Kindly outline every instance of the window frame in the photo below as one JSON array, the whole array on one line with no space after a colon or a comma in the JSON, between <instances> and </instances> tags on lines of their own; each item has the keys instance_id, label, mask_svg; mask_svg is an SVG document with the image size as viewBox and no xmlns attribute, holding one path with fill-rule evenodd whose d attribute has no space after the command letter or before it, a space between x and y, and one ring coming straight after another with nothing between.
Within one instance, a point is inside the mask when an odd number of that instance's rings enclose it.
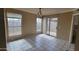
<instances>
[{"instance_id":1,"label":"window frame","mask_svg":"<svg viewBox=\"0 0 79 59\"><path fill-rule=\"evenodd\" d=\"M9 37L20 36L22 33L22 18L14 17L7 17L7 21L8 31L8 35ZM19 19L21 20L21 26L9 26L8 23L8 18ZM16 27L20 27L21 29L21 30L20 34L16 35L9 35L9 27L14 27L12 28ZM13 30L13 32L14 32L14 31Z\"/></svg>"}]
</instances>

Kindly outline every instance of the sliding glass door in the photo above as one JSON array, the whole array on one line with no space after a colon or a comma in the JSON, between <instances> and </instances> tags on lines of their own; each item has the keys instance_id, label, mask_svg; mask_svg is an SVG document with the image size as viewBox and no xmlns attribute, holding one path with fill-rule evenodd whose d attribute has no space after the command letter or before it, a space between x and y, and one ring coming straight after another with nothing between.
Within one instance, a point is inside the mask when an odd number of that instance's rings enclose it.
<instances>
[{"instance_id":1,"label":"sliding glass door","mask_svg":"<svg viewBox=\"0 0 79 59\"><path fill-rule=\"evenodd\" d=\"M57 26L58 20L57 22L58 18L47 18L46 21L46 34L49 35L56 37L57 35Z\"/></svg>"},{"instance_id":2,"label":"sliding glass door","mask_svg":"<svg viewBox=\"0 0 79 59\"><path fill-rule=\"evenodd\" d=\"M36 33L41 33L42 31L42 19L40 18L36 18Z\"/></svg>"},{"instance_id":3,"label":"sliding glass door","mask_svg":"<svg viewBox=\"0 0 79 59\"><path fill-rule=\"evenodd\" d=\"M59 19L55 18L51 18L50 21L50 35L55 36L56 38L57 34L57 20Z\"/></svg>"}]
</instances>

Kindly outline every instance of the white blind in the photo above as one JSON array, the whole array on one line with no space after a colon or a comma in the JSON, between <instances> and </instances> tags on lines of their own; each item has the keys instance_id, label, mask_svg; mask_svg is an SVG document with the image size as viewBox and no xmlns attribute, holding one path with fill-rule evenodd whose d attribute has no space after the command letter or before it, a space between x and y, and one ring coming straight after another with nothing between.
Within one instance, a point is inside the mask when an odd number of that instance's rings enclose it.
<instances>
[{"instance_id":1,"label":"white blind","mask_svg":"<svg viewBox=\"0 0 79 59\"><path fill-rule=\"evenodd\" d=\"M7 13L7 17L19 18L22 18L22 15L21 14L11 13Z\"/></svg>"}]
</instances>

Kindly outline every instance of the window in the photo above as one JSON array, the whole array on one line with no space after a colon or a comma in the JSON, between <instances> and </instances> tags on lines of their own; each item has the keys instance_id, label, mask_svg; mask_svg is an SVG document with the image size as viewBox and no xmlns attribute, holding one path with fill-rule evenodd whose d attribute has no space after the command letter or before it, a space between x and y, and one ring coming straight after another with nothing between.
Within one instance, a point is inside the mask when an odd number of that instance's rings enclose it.
<instances>
[{"instance_id":1,"label":"window","mask_svg":"<svg viewBox=\"0 0 79 59\"><path fill-rule=\"evenodd\" d=\"M47 20L46 27L47 25L46 29L47 27L46 31L47 30L46 34L50 34L50 28L49 30L50 26L50 18L45 19Z\"/></svg>"},{"instance_id":2,"label":"window","mask_svg":"<svg viewBox=\"0 0 79 59\"><path fill-rule=\"evenodd\" d=\"M36 18L36 32L38 32L36 33L41 32L42 20L41 18Z\"/></svg>"},{"instance_id":3,"label":"window","mask_svg":"<svg viewBox=\"0 0 79 59\"><path fill-rule=\"evenodd\" d=\"M12 36L21 35L21 26L22 28L21 23L22 16L18 14L9 13L7 14L8 24L8 30L9 36Z\"/></svg>"}]
</instances>

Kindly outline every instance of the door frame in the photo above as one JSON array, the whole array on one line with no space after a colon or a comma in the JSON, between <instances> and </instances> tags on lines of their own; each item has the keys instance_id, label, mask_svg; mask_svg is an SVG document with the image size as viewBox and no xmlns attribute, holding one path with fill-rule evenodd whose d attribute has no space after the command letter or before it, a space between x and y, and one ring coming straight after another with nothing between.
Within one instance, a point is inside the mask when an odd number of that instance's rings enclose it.
<instances>
[{"instance_id":1,"label":"door frame","mask_svg":"<svg viewBox=\"0 0 79 59\"><path fill-rule=\"evenodd\" d=\"M73 33L73 28L74 20L74 16L75 16L79 15L79 13L74 13L76 14L72 14L72 18L70 31L69 42L71 45Z\"/></svg>"},{"instance_id":2,"label":"door frame","mask_svg":"<svg viewBox=\"0 0 79 59\"><path fill-rule=\"evenodd\" d=\"M52 17L47 17L46 21L46 34L50 36L54 37L56 36L50 35L50 31L51 19L52 18L57 18L58 19L58 17ZM47 28L50 28L49 29L49 34L47 34ZM47 24L49 20L49 23L49 27L47 27L48 25ZM58 20L57 21L57 27L58 27ZM50 19L47 19L49 18L50 18ZM56 31L56 33L57 33L57 32ZM56 29L57 29L57 28L56 28Z\"/></svg>"}]
</instances>

